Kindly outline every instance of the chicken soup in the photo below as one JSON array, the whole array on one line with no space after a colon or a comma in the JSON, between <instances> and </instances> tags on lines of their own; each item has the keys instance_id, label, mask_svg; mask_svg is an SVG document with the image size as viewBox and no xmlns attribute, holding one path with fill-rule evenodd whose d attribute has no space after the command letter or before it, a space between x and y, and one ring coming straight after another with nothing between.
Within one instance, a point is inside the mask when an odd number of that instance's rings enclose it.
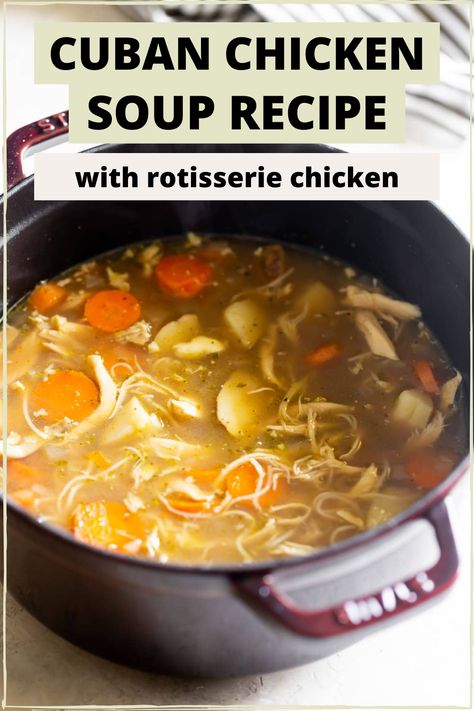
<instances>
[{"instance_id":1,"label":"chicken soup","mask_svg":"<svg viewBox=\"0 0 474 711\"><path fill-rule=\"evenodd\" d=\"M89 261L38 287L10 312L8 328L8 491L11 498L41 521L64 529L83 543L124 554L186 564L242 563L271 558L304 555L380 525L405 509L448 476L466 450L465 424L458 397L461 375L450 365L440 344L425 325L418 307L389 295L377 280L351 267L315 253L255 240L207 238L190 233L186 238L136 245Z\"/></svg>"}]
</instances>

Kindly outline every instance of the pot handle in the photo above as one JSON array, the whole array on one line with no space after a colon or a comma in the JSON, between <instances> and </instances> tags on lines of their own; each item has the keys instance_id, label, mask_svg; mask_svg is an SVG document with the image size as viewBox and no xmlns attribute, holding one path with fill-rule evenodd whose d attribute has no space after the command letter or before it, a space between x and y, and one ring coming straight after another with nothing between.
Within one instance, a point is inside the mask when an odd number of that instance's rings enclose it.
<instances>
[{"instance_id":1,"label":"pot handle","mask_svg":"<svg viewBox=\"0 0 474 711\"><path fill-rule=\"evenodd\" d=\"M55 141L67 133L69 129L69 111L64 111L39 120L18 129L11 134L7 139L7 186L9 190L25 178L23 163L27 153L37 146L46 142Z\"/></svg>"},{"instance_id":2,"label":"pot handle","mask_svg":"<svg viewBox=\"0 0 474 711\"><path fill-rule=\"evenodd\" d=\"M440 550L440 556L436 564L429 570L420 572L412 578L397 582L378 591L364 597L348 601L333 607L317 610L310 610L300 607L276 586L271 572L261 576L249 576L237 582L237 586L245 597L263 609L291 631L304 636L315 638L327 638L368 627L394 617L435 597L450 587L456 578L459 560L448 512L445 501L441 500L422 516L433 526Z\"/></svg>"}]
</instances>

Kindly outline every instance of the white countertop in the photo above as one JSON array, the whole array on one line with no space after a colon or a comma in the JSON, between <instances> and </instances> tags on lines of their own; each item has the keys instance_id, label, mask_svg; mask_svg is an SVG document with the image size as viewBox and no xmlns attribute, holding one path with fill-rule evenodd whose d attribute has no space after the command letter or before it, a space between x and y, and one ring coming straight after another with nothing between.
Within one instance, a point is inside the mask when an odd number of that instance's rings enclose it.
<instances>
[{"instance_id":1,"label":"white countertop","mask_svg":"<svg viewBox=\"0 0 474 711\"><path fill-rule=\"evenodd\" d=\"M9 597L7 608L7 635L8 705L49 706L96 704L219 705L242 705L393 706L468 706L470 702L470 563L471 557L469 507L470 496L469 483L466 477L453 494L455 519L462 562L460 578L451 593L438 605L404 622L378 633L334 656L291 671L226 681L196 681L157 676L123 668L79 650L47 630ZM40 7L8 7L7 36L7 131L67 108L67 91L63 86L34 86L32 28L35 21L76 21L93 19L115 21L126 19L117 6L46 6ZM440 206L466 233L468 224L468 144L450 144L441 136L427 136L425 126L410 123L408 145L379 147L357 146L358 151L380 150L441 151L442 187Z\"/></svg>"}]
</instances>

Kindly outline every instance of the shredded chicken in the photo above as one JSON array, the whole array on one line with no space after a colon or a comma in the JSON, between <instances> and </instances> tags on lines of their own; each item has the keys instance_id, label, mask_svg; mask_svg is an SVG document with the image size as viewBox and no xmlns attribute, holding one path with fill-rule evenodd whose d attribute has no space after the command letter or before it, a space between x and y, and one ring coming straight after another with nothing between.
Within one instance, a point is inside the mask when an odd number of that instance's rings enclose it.
<instances>
[{"instance_id":1,"label":"shredded chicken","mask_svg":"<svg viewBox=\"0 0 474 711\"><path fill-rule=\"evenodd\" d=\"M45 322L43 326L39 328L39 333L43 346L67 359L84 349L84 340L89 338L94 331L91 326L70 321L65 316L55 315L50 320Z\"/></svg>"},{"instance_id":2,"label":"shredded chicken","mask_svg":"<svg viewBox=\"0 0 474 711\"><path fill-rule=\"evenodd\" d=\"M364 336L371 351L376 355L393 360L398 360L398 356L392 342L387 334L374 315L370 311L360 310L355 313L355 323Z\"/></svg>"},{"instance_id":3,"label":"shredded chicken","mask_svg":"<svg viewBox=\"0 0 474 711\"><path fill-rule=\"evenodd\" d=\"M373 464L372 464L364 470L359 480L350 490L350 495L356 497L370 493L377 490L379 487L381 482L381 478L379 478L377 467Z\"/></svg>"},{"instance_id":4,"label":"shredded chicken","mask_svg":"<svg viewBox=\"0 0 474 711\"><path fill-rule=\"evenodd\" d=\"M124 291L130 291L129 277L127 273L122 273L116 272L107 266L106 270L110 285L114 288Z\"/></svg>"},{"instance_id":5,"label":"shredded chicken","mask_svg":"<svg viewBox=\"0 0 474 711\"><path fill-rule=\"evenodd\" d=\"M196 484L188 478L185 479L177 477L172 477L166 481L166 494L175 493L182 494L195 501L209 501L213 498L213 494L207 494Z\"/></svg>"},{"instance_id":6,"label":"shredded chicken","mask_svg":"<svg viewBox=\"0 0 474 711\"><path fill-rule=\"evenodd\" d=\"M140 320L125 330L119 331L115 333L115 339L120 343L125 343L129 342L138 345L145 345L150 341L151 335L151 324L143 320Z\"/></svg>"},{"instance_id":7,"label":"shredded chicken","mask_svg":"<svg viewBox=\"0 0 474 711\"><path fill-rule=\"evenodd\" d=\"M306 415L310 412L314 412L319 415L332 413L332 414L349 412L353 410L353 406L320 400L318 400L307 403L301 403L298 407L300 413Z\"/></svg>"},{"instance_id":8,"label":"shredded chicken","mask_svg":"<svg viewBox=\"0 0 474 711\"><path fill-rule=\"evenodd\" d=\"M346 297L344 302L349 305L364 309L383 312L401 320L409 320L421 317L421 311L417 306L408 302L400 301L376 292L369 292L352 285L347 287L346 292Z\"/></svg>"},{"instance_id":9,"label":"shredded chicken","mask_svg":"<svg viewBox=\"0 0 474 711\"><path fill-rule=\"evenodd\" d=\"M144 463L142 461L138 461L132 468L132 475L135 489L138 488L141 484L150 480L157 475L158 471L156 466Z\"/></svg>"},{"instance_id":10,"label":"shredded chicken","mask_svg":"<svg viewBox=\"0 0 474 711\"><path fill-rule=\"evenodd\" d=\"M361 530L365 528L365 524L364 520L360 517L355 515L349 511L341 509L337 511L337 515L345 521L346 521L353 526Z\"/></svg>"},{"instance_id":11,"label":"shredded chicken","mask_svg":"<svg viewBox=\"0 0 474 711\"><path fill-rule=\"evenodd\" d=\"M99 354L88 355L87 362L92 368L100 390L100 399L98 407L91 414L70 430L67 434L64 441L75 439L92 429L97 427L110 417L114 409L117 397L117 388L113 380L105 366L102 358Z\"/></svg>"},{"instance_id":12,"label":"shredded chicken","mask_svg":"<svg viewBox=\"0 0 474 711\"><path fill-rule=\"evenodd\" d=\"M94 328L88 325L74 322L69 320L65 317L58 315L53 315L50 320L51 329L56 330L69 335L74 335L83 338L89 338L94 332Z\"/></svg>"},{"instance_id":13,"label":"shredded chicken","mask_svg":"<svg viewBox=\"0 0 474 711\"><path fill-rule=\"evenodd\" d=\"M268 283L259 287L256 287L255 291L260 293L267 298L271 298L278 299L284 296L287 296L291 293L292 287L290 283L284 284L287 278L294 272L294 268L288 268L285 272Z\"/></svg>"},{"instance_id":14,"label":"shredded chicken","mask_svg":"<svg viewBox=\"0 0 474 711\"><path fill-rule=\"evenodd\" d=\"M370 378L377 388L379 388L382 392L386 393L390 393L394 390L395 386L394 384L388 381L383 380L377 376L377 374L373 372L370 373Z\"/></svg>"},{"instance_id":15,"label":"shredded chicken","mask_svg":"<svg viewBox=\"0 0 474 711\"><path fill-rule=\"evenodd\" d=\"M259 353L261 372L265 379L274 384L281 389L285 389L285 386L280 378L275 373L274 355L276 346L277 334L277 327L274 323L268 330L267 336L262 341L259 349Z\"/></svg>"},{"instance_id":16,"label":"shredded chicken","mask_svg":"<svg viewBox=\"0 0 474 711\"><path fill-rule=\"evenodd\" d=\"M440 409L443 413L447 413L451 409L454 404L457 392L462 379L460 373L456 371L456 374L442 385L440 389L439 404Z\"/></svg>"},{"instance_id":17,"label":"shredded chicken","mask_svg":"<svg viewBox=\"0 0 474 711\"><path fill-rule=\"evenodd\" d=\"M137 256L137 260L142 266L143 270L143 274L146 278L151 276L156 265L160 261L162 254L162 246L159 244L151 244L143 249Z\"/></svg>"},{"instance_id":18,"label":"shredded chicken","mask_svg":"<svg viewBox=\"0 0 474 711\"><path fill-rule=\"evenodd\" d=\"M13 432L7 436L7 457L11 459L21 459L29 456L41 448L44 444L44 440L33 434L23 436Z\"/></svg>"},{"instance_id":19,"label":"shredded chicken","mask_svg":"<svg viewBox=\"0 0 474 711\"><path fill-rule=\"evenodd\" d=\"M173 398L168 401L168 405L174 415L183 418L198 418L202 416L202 406L197 401L182 397L175 399Z\"/></svg>"},{"instance_id":20,"label":"shredded chicken","mask_svg":"<svg viewBox=\"0 0 474 711\"><path fill-rule=\"evenodd\" d=\"M177 440L172 438L150 437L148 440L148 444L152 452L158 457L162 459L180 461L180 459L183 455L195 453L199 448L198 446L184 441Z\"/></svg>"},{"instance_id":21,"label":"shredded chicken","mask_svg":"<svg viewBox=\"0 0 474 711\"><path fill-rule=\"evenodd\" d=\"M41 329L46 327L49 323L49 318L45 315L41 314L36 310L29 314L28 319L29 323L31 323L34 328Z\"/></svg>"},{"instance_id":22,"label":"shredded chicken","mask_svg":"<svg viewBox=\"0 0 474 711\"><path fill-rule=\"evenodd\" d=\"M141 498L132 492L128 492L124 499L124 503L129 510L133 513L145 508L145 504Z\"/></svg>"},{"instance_id":23,"label":"shredded chicken","mask_svg":"<svg viewBox=\"0 0 474 711\"><path fill-rule=\"evenodd\" d=\"M408 450L429 446L435 443L439 438L443 430L444 424L444 417L440 411L436 411L431 420L422 431L413 433L408 439L405 445L405 449Z\"/></svg>"},{"instance_id":24,"label":"shredded chicken","mask_svg":"<svg viewBox=\"0 0 474 711\"><path fill-rule=\"evenodd\" d=\"M274 555L291 556L302 556L310 554L314 551L314 547L306 544L302 544L295 542L288 541L285 543L283 543L272 550Z\"/></svg>"},{"instance_id":25,"label":"shredded chicken","mask_svg":"<svg viewBox=\"0 0 474 711\"><path fill-rule=\"evenodd\" d=\"M306 317L308 313L308 304L307 302L299 313L294 314L287 312L280 315L277 320L278 326L281 331L291 343L297 343L299 338L298 331L298 327L300 324Z\"/></svg>"},{"instance_id":26,"label":"shredded chicken","mask_svg":"<svg viewBox=\"0 0 474 711\"><path fill-rule=\"evenodd\" d=\"M90 295L90 292L85 290L80 290L78 291L70 292L67 296L62 305L62 310L68 311L82 306Z\"/></svg>"}]
</instances>

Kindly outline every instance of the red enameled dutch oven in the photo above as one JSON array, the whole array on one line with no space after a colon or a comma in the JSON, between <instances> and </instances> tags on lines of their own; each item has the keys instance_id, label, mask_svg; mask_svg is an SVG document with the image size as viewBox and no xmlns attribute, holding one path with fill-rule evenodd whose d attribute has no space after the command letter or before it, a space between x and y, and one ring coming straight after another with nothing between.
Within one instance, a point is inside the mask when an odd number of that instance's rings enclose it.
<instances>
[{"instance_id":1,"label":"red enameled dutch oven","mask_svg":"<svg viewBox=\"0 0 474 711\"><path fill-rule=\"evenodd\" d=\"M110 659L156 672L209 677L221 677L283 669L330 655L377 629L404 618L436 599L453 584L459 564L445 499L467 467L467 458L435 489L402 514L382 526L304 558L272 561L241 566L189 567L156 563L94 549L75 541L70 535L39 523L13 503L8 505L8 589L36 618L71 642ZM225 235L255 235L329 253L371 273L404 298L421 306L425 319L444 346L456 368L462 373L467 395L469 371L469 243L433 205L425 202L75 202L34 202L33 179L23 176L22 160L26 151L67 132L68 115L64 112L18 130L8 141L8 304L13 304L38 282L94 255L136 241L182 233L188 230ZM234 152L279 151L329 152L328 146L109 145L93 149L100 153L230 151Z\"/></svg>"}]
</instances>

